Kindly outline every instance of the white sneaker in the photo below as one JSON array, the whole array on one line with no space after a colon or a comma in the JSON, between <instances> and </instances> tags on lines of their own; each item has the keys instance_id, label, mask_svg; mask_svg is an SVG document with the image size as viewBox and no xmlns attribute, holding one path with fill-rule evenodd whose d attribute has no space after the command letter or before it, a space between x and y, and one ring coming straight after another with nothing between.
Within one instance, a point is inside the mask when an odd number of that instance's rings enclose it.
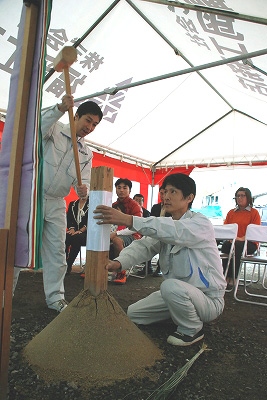
<instances>
[{"instance_id":1,"label":"white sneaker","mask_svg":"<svg viewBox=\"0 0 267 400\"><path fill-rule=\"evenodd\" d=\"M115 272L108 272L108 280L109 282L113 282L114 280L115 278L116 280L117 273Z\"/></svg>"},{"instance_id":2,"label":"white sneaker","mask_svg":"<svg viewBox=\"0 0 267 400\"><path fill-rule=\"evenodd\" d=\"M68 304L65 299L61 299L57 301L50 304L48 304L48 308L51 309L55 310L59 312L62 312L68 305Z\"/></svg>"}]
</instances>

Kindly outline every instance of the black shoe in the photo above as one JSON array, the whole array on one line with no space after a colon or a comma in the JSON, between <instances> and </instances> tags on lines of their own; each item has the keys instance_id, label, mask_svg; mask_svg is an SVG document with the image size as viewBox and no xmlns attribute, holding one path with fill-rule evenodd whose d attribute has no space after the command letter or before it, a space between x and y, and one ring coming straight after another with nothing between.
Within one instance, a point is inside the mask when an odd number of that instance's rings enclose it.
<instances>
[{"instance_id":1,"label":"black shoe","mask_svg":"<svg viewBox=\"0 0 267 400\"><path fill-rule=\"evenodd\" d=\"M138 271L137 271L135 275L140 276L145 276L145 270L143 269Z\"/></svg>"},{"instance_id":2,"label":"black shoe","mask_svg":"<svg viewBox=\"0 0 267 400\"><path fill-rule=\"evenodd\" d=\"M67 275L69 275L72 271L72 264L71 266L67 266L66 276Z\"/></svg>"},{"instance_id":3,"label":"black shoe","mask_svg":"<svg viewBox=\"0 0 267 400\"><path fill-rule=\"evenodd\" d=\"M138 271L136 274L138 276L145 276L145 266L143 269ZM148 269L147 275L152 275L153 273L153 269Z\"/></svg>"},{"instance_id":4,"label":"black shoe","mask_svg":"<svg viewBox=\"0 0 267 400\"><path fill-rule=\"evenodd\" d=\"M179 346L187 346L191 345L196 342L204 338L204 335L203 330L200 330L197 334L192 337L178 332L176 332L168 337L167 342L168 343L172 345Z\"/></svg>"}]
</instances>

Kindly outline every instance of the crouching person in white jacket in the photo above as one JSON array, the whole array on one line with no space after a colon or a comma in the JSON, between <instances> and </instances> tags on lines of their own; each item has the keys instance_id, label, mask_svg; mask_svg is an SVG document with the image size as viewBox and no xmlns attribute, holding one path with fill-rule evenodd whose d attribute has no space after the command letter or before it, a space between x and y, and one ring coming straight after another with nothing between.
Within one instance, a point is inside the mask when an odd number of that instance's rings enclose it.
<instances>
[{"instance_id":1,"label":"crouching person in white jacket","mask_svg":"<svg viewBox=\"0 0 267 400\"><path fill-rule=\"evenodd\" d=\"M164 198L164 205L167 211L173 217L151 217L145 218L126 215L106 206L98 206L95 211L98 224L110 223L127 226L131 229L143 235L142 239L135 241L125 248L115 260L107 262L106 268L111 271L128 268L142 261L152 259L154 255L159 254L159 261L164 280L160 286L160 290L129 306L128 311L129 318L137 324L150 324L171 318L178 329L166 339L171 345L188 346L204 338L203 323L214 320L222 313L224 306L224 296L226 284L211 222L204 215L190 211L196 192L196 186L194 180L185 174L172 174L165 178L163 185L165 191Z\"/></svg>"}]
</instances>

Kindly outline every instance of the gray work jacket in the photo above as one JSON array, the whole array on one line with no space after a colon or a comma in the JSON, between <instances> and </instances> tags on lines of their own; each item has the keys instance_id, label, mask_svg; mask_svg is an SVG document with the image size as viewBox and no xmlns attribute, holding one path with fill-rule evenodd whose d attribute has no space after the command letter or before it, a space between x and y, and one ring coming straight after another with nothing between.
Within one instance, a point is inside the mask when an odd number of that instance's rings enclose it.
<instances>
[{"instance_id":1,"label":"gray work jacket","mask_svg":"<svg viewBox=\"0 0 267 400\"><path fill-rule=\"evenodd\" d=\"M178 220L173 220L172 217L153 217L143 218L134 216L132 229L142 234L143 238L134 242L123 250L116 259L120 262L123 268L128 268L141 262L148 261L158 254L160 266L164 279L174 278L184 281L198 288L211 297L223 297L226 286L226 282L223 273L222 265L216 243L212 224L203 214L193 212L189 210Z\"/></svg>"},{"instance_id":2,"label":"gray work jacket","mask_svg":"<svg viewBox=\"0 0 267 400\"><path fill-rule=\"evenodd\" d=\"M75 187L77 183L75 164L73 152L70 128L69 124L65 125L57 121L64 115L58 110L57 105L46 110L42 114L41 127L43 138L44 166L44 194L46 198L64 197L68 195L71 187ZM79 161L81 173L82 183L87 185L89 192L92 161L93 156L91 151L85 143L84 138L79 138L77 141Z\"/></svg>"}]
</instances>

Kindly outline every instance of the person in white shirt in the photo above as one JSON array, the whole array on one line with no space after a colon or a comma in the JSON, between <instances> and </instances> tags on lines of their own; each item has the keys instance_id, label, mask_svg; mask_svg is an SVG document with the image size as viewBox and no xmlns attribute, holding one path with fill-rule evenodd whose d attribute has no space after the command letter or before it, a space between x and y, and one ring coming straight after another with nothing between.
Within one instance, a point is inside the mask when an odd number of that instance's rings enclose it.
<instances>
[{"instance_id":1,"label":"person in white shirt","mask_svg":"<svg viewBox=\"0 0 267 400\"><path fill-rule=\"evenodd\" d=\"M203 323L214 320L222 313L224 306L224 296L226 284L211 222L203 214L190 211L196 192L196 186L194 180L185 174L172 174L165 178L163 183L164 193L164 204L167 212L171 214L171 217L153 217L144 218L123 214L109 207L101 205L96 208L95 213L99 213L94 218L99 219L98 224L115 223L126 226L144 236L141 240L135 241L122 251L116 259L109 261L105 268L111 271L129 268L141 261L150 260L155 254L159 254L159 260L164 279L159 290L145 298L129 306L127 314L131 320L137 324L150 324L171 318L177 327L176 331L168 337L167 342L173 345L188 346L204 338Z\"/></svg>"}]
</instances>

